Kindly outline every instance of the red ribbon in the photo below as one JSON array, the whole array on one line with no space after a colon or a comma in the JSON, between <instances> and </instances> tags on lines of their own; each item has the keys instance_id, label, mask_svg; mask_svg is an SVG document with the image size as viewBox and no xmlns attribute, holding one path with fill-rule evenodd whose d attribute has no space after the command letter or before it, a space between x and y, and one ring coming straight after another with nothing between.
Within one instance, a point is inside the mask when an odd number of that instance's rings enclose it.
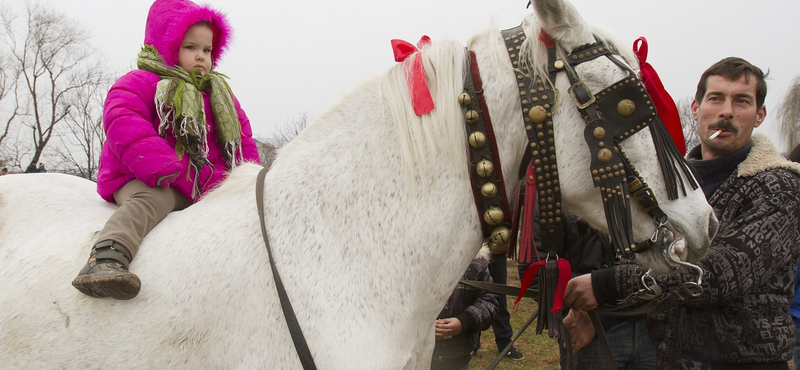
<instances>
[{"instance_id":1,"label":"red ribbon","mask_svg":"<svg viewBox=\"0 0 800 370\"><path fill-rule=\"evenodd\" d=\"M401 62L406 60L410 55L415 54L410 77L408 73L406 69L406 76L410 95L415 114L418 116L428 113L435 108L433 100L426 80L424 66L418 49L430 44L430 38L427 36L423 36L415 46L403 40L396 39L392 39L391 42L396 62Z\"/></svg>"},{"instance_id":2,"label":"red ribbon","mask_svg":"<svg viewBox=\"0 0 800 370\"><path fill-rule=\"evenodd\" d=\"M648 50L647 40L643 37L639 37L633 44L633 51L639 59L641 77L647 92L651 97L655 105L656 111L669 132L672 138L682 155L686 154L686 147L680 117L676 105L671 97L664 87L658 75L652 66L646 61Z\"/></svg>"}]
</instances>

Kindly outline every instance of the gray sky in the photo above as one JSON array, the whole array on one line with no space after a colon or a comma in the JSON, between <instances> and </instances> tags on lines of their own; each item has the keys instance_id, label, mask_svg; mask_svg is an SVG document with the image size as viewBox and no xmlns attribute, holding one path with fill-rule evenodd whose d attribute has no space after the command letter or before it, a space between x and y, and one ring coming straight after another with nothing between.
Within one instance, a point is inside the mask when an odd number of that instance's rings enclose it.
<instances>
[{"instance_id":1,"label":"gray sky","mask_svg":"<svg viewBox=\"0 0 800 370\"><path fill-rule=\"evenodd\" d=\"M435 40L450 38L466 43L471 36L494 24L501 29L515 26L532 10L525 8L526 0L394 0L375 1L355 0L326 1L316 0L274 1L211 0L197 2L210 4L226 13L235 30L235 38L231 48L217 69L230 76L233 89L251 120L256 136L267 137L279 126L305 112L316 118L361 81L384 71L395 64L390 44L390 39L397 38L416 43L423 34ZM769 134L777 115L776 109L792 79L800 74L800 49L796 38L800 36L800 0L769 0L758 2L739 0L573 0L572 2L588 21L612 30L630 47L636 37L645 36L649 44L648 60L656 69L669 92L675 100L693 96L697 80L704 69L725 56L740 56L770 72L767 121L759 131ZM69 0L39 0L78 21L93 34L93 44L105 54L111 67L121 75L135 66L135 58L143 39L144 24L151 1ZM20 2L24 0L0 0L5 3Z\"/></svg>"}]
</instances>

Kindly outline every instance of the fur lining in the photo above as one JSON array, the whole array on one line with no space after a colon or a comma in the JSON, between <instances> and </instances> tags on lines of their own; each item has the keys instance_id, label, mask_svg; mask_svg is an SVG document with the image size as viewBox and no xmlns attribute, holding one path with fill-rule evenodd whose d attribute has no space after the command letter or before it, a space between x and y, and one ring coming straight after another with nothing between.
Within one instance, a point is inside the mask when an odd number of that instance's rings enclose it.
<instances>
[{"instance_id":1,"label":"fur lining","mask_svg":"<svg viewBox=\"0 0 800 370\"><path fill-rule=\"evenodd\" d=\"M144 43L155 47L164 58L167 65L172 66L177 64L180 45L186 32L194 24L203 21L209 22L214 34L213 40L212 61L214 66L218 65L232 38L232 29L224 14L208 5L199 5L187 0L157 0L151 5L146 23Z\"/></svg>"},{"instance_id":2,"label":"fur lining","mask_svg":"<svg viewBox=\"0 0 800 370\"><path fill-rule=\"evenodd\" d=\"M754 133L751 137L754 143L752 148L746 159L737 167L738 177L746 177L753 176L761 172L772 169L781 168L789 170L800 175L800 164L792 162L780 155L771 142L765 135L758 133Z\"/></svg>"},{"instance_id":3,"label":"fur lining","mask_svg":"<svg viewBox=\"0 0 800 370\"><path fill-rule=\"evenodd\" d=\"M488 261L492 260L491 259L491 252L487 244L485 243L484 242L481 248L475 257L475 259L482 259Z\"/></svg>"}]
</instances>

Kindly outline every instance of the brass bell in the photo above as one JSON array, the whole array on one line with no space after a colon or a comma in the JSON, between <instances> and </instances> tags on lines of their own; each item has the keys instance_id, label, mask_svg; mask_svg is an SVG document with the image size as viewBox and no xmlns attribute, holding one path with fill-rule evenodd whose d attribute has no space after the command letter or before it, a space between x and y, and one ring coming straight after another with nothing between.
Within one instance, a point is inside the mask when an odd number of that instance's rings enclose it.
<instances>
[{"instance_id":1,"label":"brass bell","mask_svg":"<svg viewBox=\"0 0 800 370\"><path fill-rule=\"evenodd\" d=\"M500 208L496 207L490 207L484 214L484 220L487 224L492 225L498 225L503 221L504 217L504 212Z\"/></svg>"},{"instance_id":2,"label":"brass bell","mask_svg":"<svg viewBox=\"0 0 800 370\"><path fill-rule=\"evenodd\" d=\"M608 163L612 160L613 154L608 148L602 148L598 153L598 160L602 163Z\"/></svg>"},{"instance_id":3,"label":"brass bell","mask_svg":"<svg viewBox=\"0 0 800 370\"><path fill-rule=\"evenodd\" d=\"M488 160L484 159L480 161L479 161L477 165L476 166L476 170L477 174L481 177L489 177L493 173L494 167L492 162Z\"/></svg>"},{"instance_id":4,"label":"brass bell","mask_svg":"<svg viewBox=\"0 0 800 370\"><path fill-rule=\"evenodd\" d=\"M493 197L497 194L498 190L496 185L494 183L488 182L481 186L481 193L483 197L489 198Z\"/></svg>"},{"instance_id":5,"label":"brass bell","mask_svg":"<svg viewBox=\"0 0 800 370\"><path fill-rule=\"evenodd\" d=\"M460 104L465 106L471 104L471 100L472 98L468 93L464 92L459 95L458 100Z\"/></svg>"},{"instance_id":6,"label":"brass bell","mask_svg":"<svg viewBox=\"0 0 800 370\"><path fill-rule=\"evenodd\" d=\"M480 148L484 145L486 144L486 135L479 131L477 131L470 134L468 140L470 145L474 148Z\"/></svg>"},{"instance_id":7,"label":"brass bell","mask_svg":"<svg viewBox=\"0 0 800 370\"><path fill-rule=\"evenodd\" d=\"M540 105L538 105L531 108L528 114L531 121L535 123L540 123L544 122L547 117L547 113L545 108Z\"/></svg>"},{"instance_id":8,"label":"brass bell","mask_svg":"<svg viewBox=\"0 0 800 370\"><path fill-rule=\"evenodd\" d=\"M467 122L471 124L477 122L479 118L479 115L477 111L473 110L470 110L465 113L465 118Z\"/></svg>"},{"instance_id":9,"label":"brass bell","mask_svg":"<svg viewBox=\"0 0 800 370\"><path fill-rule=\"evenodd\" d=\"M636 107L634 102L628 99L621 99L617 106L617 110L620 115L624 117L628 117L632 115L634 112Z\"/></svg>"},{"instance_id":10,"label":"brass bell","mask_svg":"<svg viewBox=\"0 0 800 370\"><path fill-rule=\"evenodd\" d=\"M501 226L494 229L491 234L488 244L491 252L495 254L500 254L506 252L511 235L511 231L509 228Z\"/></svg>"}]
</instances>

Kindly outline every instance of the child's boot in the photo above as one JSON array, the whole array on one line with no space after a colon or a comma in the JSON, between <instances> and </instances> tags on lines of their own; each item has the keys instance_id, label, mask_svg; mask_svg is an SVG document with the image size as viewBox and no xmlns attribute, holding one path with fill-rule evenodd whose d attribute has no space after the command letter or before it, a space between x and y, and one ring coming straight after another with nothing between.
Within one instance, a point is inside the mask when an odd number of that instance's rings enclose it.
<instances>
[{"instance_id":1,"label":"child's boot","mask_svg":"<svg viewBox=\"0 0 800 370\"><path fill-rule=\"evenodd\" d=\"M106 240L95 245L92 250L89 260L72 282L73 286L84 294L94 297L110 297L121 300L133 299L138 293L141 285L140 278L127 270L132 258L126 248L119 244L110 240Z\"/></svg>"}]
</instances>

